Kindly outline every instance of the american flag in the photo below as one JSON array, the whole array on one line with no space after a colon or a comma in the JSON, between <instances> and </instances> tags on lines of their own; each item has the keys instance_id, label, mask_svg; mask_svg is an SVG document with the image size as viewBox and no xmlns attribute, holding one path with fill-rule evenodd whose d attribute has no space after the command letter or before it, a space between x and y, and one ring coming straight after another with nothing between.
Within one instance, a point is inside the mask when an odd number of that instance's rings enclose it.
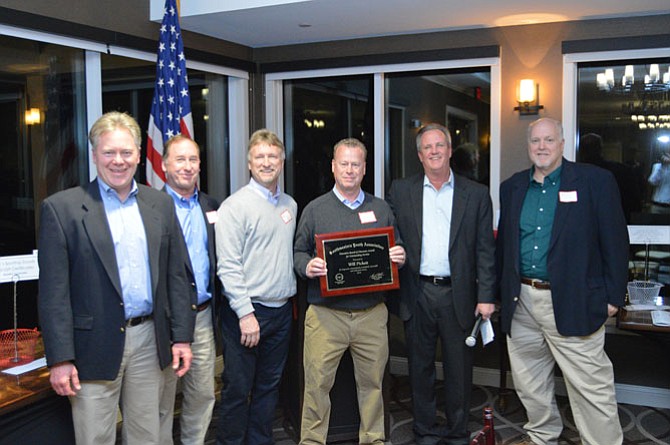
<instances>
[{"instance_id":1,"label":"american flag","mask_svg":"<svg viewBox=\"0 0 670 445\"><path fill-rule=\"evenodd\" d=\"M193 138L193 126L187 73L176 0L166 0L160 32L157 56L156 81L152 106L149 120L148 133L146 173L146 183L159 190L164 187L165 177L161 167L162 156L164 144L170 137L181 133Z\"/></svg>"}]
</instances>

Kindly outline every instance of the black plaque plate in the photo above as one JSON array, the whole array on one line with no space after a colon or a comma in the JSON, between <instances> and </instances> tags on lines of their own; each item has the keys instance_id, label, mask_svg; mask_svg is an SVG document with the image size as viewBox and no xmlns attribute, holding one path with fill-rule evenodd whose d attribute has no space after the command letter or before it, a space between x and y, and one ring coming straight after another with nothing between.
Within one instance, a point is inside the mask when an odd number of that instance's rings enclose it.
<instances>
[{"instance_id":1,"label":"black plaque plate","mask_svg":"<svg viewBox=\"0 0 670 445\"><path fill-rule=\"evenodd\" d=\"M399 282L397 265L390 260L389 249L395 245L393 227L383 227L353 231L318 234L315 237L318 256L325 260L327 264L327 275L320 278L321 293L325 297L390 290L399 288Z\"/></svg>"}]
</instances>

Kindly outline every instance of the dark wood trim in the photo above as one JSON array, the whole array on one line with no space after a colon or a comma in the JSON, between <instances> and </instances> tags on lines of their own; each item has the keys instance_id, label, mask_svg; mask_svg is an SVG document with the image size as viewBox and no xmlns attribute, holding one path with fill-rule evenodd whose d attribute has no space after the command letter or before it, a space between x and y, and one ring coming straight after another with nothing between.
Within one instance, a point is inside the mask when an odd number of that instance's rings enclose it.
<instances>
[{"instance_id":1,"label":"dark wood trim","mask_svg":"<svg viewBox=\"0 0 670 445\"><path fill-rule=\"evenodd\" d=\"M0 6L0 23L21 28L33 30L110 45L114 45L131 49L155 53L157 49L157 41L82 24L67 21L16 10ZM253 62L216 54L186 46L185 51L188 60L195 61L252 72L257 68ZM158 23L155 27L158 31Z\"/></svg>"},{"instance_id":2,"label":"dark wood trim","mask_svg":"<svg viewBox=\"0 0 670 445\"><path fill-rule=\"evenodd\" d=\"M456 48L396 53L375 54L358 56L325 58L282 62L264 63L259 64L260 73L284 72L349 67L410 63L428 62L443 60L471 59L475 58L500 57L500 47L496 45L478 47Z\"/></svg>"},{"instance_id":3,"label":"dark wood trim","mask_svg":"<svg viewBox=\"0 0 670 445\"><path fill-rule=\"evenodd\" d=\"M634 36L610 38L562 41L562 54L590 52L613 51L617 51L641 49L649 49L670 47L670 34L663 34L659 35Z\"/></svg>"}]
</instances>

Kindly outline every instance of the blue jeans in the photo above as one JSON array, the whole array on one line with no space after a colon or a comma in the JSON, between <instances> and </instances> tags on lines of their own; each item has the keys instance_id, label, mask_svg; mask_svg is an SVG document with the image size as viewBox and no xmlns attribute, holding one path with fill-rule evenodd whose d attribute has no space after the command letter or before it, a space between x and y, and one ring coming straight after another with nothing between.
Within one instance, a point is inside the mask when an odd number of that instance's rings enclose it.
<instances>
[{"instance_id":1,"label":"blue jeans","mask_svg":"<svg viewBox=\"0 0 670 445\"><path fill-rule=\"evenodd\" d=\"M289 302L278 308L267 307L259 304L254 304L255 316L260 326L260 343L255 347L249 349L240 343L239 319L232 309L224 302L221 312L221 324L223 344L224 365L217 436L217 445L273 445L272 428L280 381L288 353L292 319L292 304Z\"/></svg>"}]
</instances>

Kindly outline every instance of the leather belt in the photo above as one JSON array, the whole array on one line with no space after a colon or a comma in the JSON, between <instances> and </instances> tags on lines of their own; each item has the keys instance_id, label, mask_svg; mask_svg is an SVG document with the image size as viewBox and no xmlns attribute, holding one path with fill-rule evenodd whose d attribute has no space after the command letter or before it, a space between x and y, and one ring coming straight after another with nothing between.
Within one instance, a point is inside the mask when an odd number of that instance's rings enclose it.
<instances>
[{"instance_id":1,"label":"leather belt","mask_svg":"<svg viewBox=\"0 0 670 445\"><path fill-rule=\"evenodd\" d=\"M660 202L652 201L652 204L661 207L670 208L670 203L664 203Z\"/></svg>"},{"instance_id":2,"label":"leather belt","mask_svg":"<svg viewBox=\"0 0 670 445\"><path fill-rule=\"evenodd\" d=\"M450 286L451 284L451 277L449 276L446 277L432 276L421 275L419 276L421 280L429 282L437 286Z\"/></svg>"},{"instance_id":3,"label":"leather belt","mask_svg":"<svg viewBox=\"0 0 670 445\"><path fill-rule=\"evenodd\" d=\"M197 312L199 312L203 311L209 307L211 303L211 299L204 302L197 306Z\"/></svg>"},{"instance_id":4,"label":"leather belt","mask_svg":"<svg viewBox=\"0 0 670 445\"><path fill-rule=\"evenodd\" d=\"M143 323L144 322L152 319L152 315L150 313L150 315L135 317L128 319L127 319L125 323L126 327L133 327Z\"/></svg>"},{"instance_id":5,"label":"leather belt","mask_svg":"<svg viewBox=\"0 0 670 445\"><path fill-rule=\"evenodd\" d=\"M369 307L363 308L330 308L333 310L341 312L349 313L349 314L353 313L357 313L369 311L377 307L377 306L382 303L378 303L374 305Z\"/></svg>"},{"instance_id":6,"label":"leather belt","mask_svg":"<svg viewBox=\"0 0 670 445\"><path fill-rule=\"evenodd\" d=\"M521 277L521 283L524 284L528 285L534 288L534 289L545 290L550 290L551 288L550 282L537 279L528 278L524 277Z\"/></svg>"}]
</instances>

